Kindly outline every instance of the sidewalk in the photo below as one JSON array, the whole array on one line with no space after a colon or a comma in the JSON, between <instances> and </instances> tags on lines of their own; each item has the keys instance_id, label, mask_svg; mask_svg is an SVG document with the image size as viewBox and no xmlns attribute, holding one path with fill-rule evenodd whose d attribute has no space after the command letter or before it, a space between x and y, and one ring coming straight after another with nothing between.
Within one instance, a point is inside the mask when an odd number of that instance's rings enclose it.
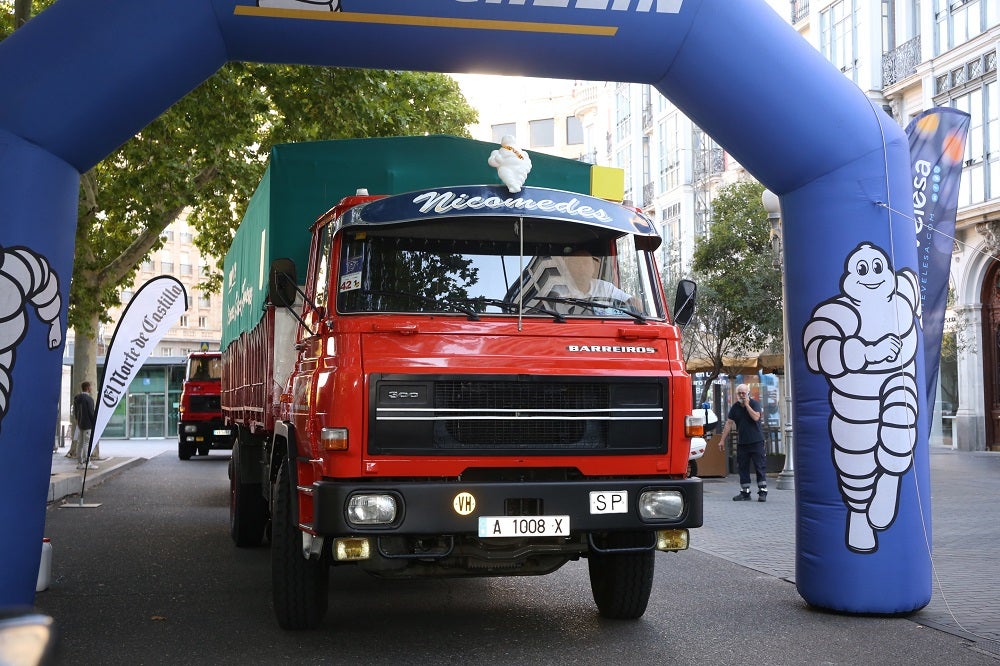
<instances>
[{"instance_id":1,"label":"sidewalk","mask_svg":"<svg viewBox=\"0 0 1000 666\"><path fill-rule=\"evenodd\" d=\"M1000 534L1000 453L957 451L942 447L932 447L930 457L934 580L931 603L923 609L909 616L911 621L965 638L985 652L1000 655L1000 567L998 563ZM725 478L704 479L704 526L691 532L691 548L715 555L757 571L795 583L795 490L777 490L773 481L766 502L733 502L731 498L739 489L738 476L730 475ZM768 534L767 540L759 540L759 534Z\"/></svg>"},{"instance_id":2,"label":"sidewalk","mask_svg":"<svg viewBox=\"0 0 1000 666\"><path fill-rule=\"evenodd\" d=\"M86 489L92 489L101 483L109 474L141 462L144 458L136 457L111 457L91 463L98 468L91 466L86 472L86 486L83 488L84 478L84 470L77 470L77 460L66 458L65 454L68 448L62 448L53 453L48 498L48 503L58 502L71 496L79 496L82 487L86 498Z\"/></svg>"},{"instance_id":3,"label":"sidewalk","mask_svg":"<svg viewBox=\"0 0 1000 666\"><path fill-rule=\"evenodd\" d=\"M87 490L94 488L114 473L171 450L176 455L176 439L129 440L101 439L100 450L105 459L93 462L86 475L85 498ZM68 440L53 453L48 498L48 503L58 502L80 494L85 472L77 469L77 460L64 457L69 450ZM97 470L92 466L97 465Z\"/></svg>"}]
</instances>

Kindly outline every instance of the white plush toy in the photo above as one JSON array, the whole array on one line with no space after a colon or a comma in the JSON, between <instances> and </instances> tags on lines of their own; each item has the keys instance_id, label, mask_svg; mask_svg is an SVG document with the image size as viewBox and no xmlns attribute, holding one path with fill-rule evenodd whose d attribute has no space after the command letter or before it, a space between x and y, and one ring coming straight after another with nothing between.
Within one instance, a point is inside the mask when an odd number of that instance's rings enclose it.
<instances>
[{"instance_id":1,"label":"white plush toy","mask_svg":"<svg viewBox=\"0 0 1000 666\"><path fill-rule=\"evenodd\" d=\"M507 135L501 139L501 147L493 151L488 160L489 165L495 167L501 180L512 194L520 192L531 169L531 161L526 151L518 149L513 136Z\"/></svg>"}]
</instances>

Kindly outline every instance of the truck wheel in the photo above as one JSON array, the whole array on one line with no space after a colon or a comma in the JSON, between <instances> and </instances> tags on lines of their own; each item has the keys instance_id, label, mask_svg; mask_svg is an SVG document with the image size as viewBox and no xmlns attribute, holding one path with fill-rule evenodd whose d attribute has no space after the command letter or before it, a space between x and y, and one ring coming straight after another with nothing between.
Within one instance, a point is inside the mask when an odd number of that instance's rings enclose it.
<instances>
[{"instance_id":1,"label":"truck wheel","mask_svg":"<svg viewBox=\"0 0 1000 666\"><path fill-rule=\"evenodd\" d=\"M303 556L301 533L293 523L292 504L294 497L286 461L279 470L273 502L271 556L272 572L272 597L278 623L282 628L291 630L314 629L321 623L327 609L328 593L328 563L325 556L318 559L307 559Z\"/></svg>"},{"instance_id":2,"label":"truck wheel","mask_svg":"<svg viewBox=\"0 0 1000 666\"><path fill-rule=\"evenodd\" d=\"M608 554L591 553L587 559L593 597L601 616L613 619L635 619L644 615L652 588L655 550L634 553ZM609 535L609 547L627 547L648 543L649 539L646 534L625 533Z\"/></svg>"},{"instance_id":3,"label":"truck wheel","mask_svg":"<svg viewBox=\"0 0 1000 666\"><path fill-rule=\"evenodd\" d=\"M262 483L249 483L244 480L240 462L241 454L240 447L236 446L229 464L230 488L230 533L236 547L255 547L261 545L267 523L267 505L262 495Z\"/></svg>"},{"instance_id":4,"label":"truck wheel","mask_svg":"<svg viewBox=\"0 0 1000 666\"><path fill-rule=\"evenodd\" d=\"M178 456L180 460L189 460L194 455L195 451L195 447L192 445L181 443L179 443L178 448Z\"/></svg>"}]
</instances>

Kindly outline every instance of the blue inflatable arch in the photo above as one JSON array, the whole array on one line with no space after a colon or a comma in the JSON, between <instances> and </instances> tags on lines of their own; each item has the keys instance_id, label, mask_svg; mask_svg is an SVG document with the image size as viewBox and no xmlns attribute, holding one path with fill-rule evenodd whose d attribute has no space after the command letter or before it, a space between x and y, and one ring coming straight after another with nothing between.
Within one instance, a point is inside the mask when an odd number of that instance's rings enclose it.
<instances>
[{"instance_id":1,"label":"blue inflatable arch","mask_svg":"<svg viewBox=\"0 0 1000 666\"><path fill-rule=\"evenodd\" d=\"M451 72L470 71L653 84L781 199L784 223L792 356L797 485L797 587L803 598L812 605L848 612L893 613L918 609L930 601L928 434L915 426L922 407L922 340L918 325L919 286L906 137L901 130L761 0L332 0L324 4L276 0L115 0L61 0L0 44L0 224L0 450L13 473L0 486L0 606L32 603L44 520L68 291L80 175L230 60Z\"/></svg>"}]
</instances>

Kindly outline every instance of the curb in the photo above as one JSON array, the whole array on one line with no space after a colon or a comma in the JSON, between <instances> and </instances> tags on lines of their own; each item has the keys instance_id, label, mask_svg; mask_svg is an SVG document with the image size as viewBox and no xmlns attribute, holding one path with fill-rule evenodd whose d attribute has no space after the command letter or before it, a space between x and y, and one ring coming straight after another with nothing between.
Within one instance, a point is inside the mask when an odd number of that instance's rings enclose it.
<instances>
[{"instance_id":1,"label":"curb","mask_svg":"<svg viewBox=\"0 0 1000 666\"><path fill-rule=\"evenodd\" d=\"M80 494L83 481L83 471L51 472L47 501L48 505L61 501L68 497ZM88 471L85 490L91 489L101 484L110 474L136 465L144 461L144 458L122 458L109 460L110 465L102 463L99 470L92 470Z\"/></svg>"}]
</instances>

